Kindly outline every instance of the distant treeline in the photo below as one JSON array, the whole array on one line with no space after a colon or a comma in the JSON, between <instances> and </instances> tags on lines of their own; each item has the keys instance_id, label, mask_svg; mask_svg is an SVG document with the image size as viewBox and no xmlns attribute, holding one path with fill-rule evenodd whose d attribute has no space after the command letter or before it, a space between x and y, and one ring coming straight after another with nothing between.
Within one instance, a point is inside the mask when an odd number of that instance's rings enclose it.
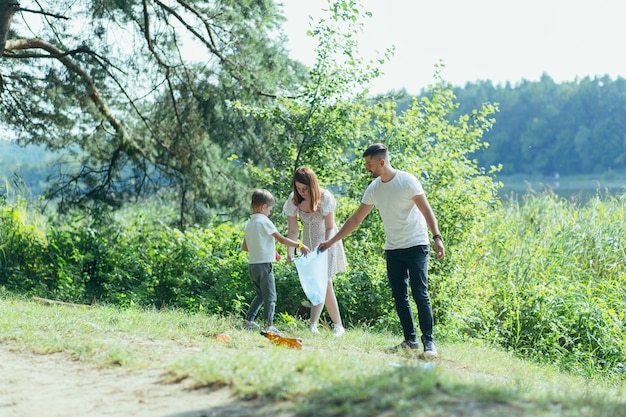
<instances>
[{"instance_id":1,"label":"distant treeline","mask_svg":"<svg viewBox=\"0 0 626 417\"><path fill-rule=\"evenodd\" d=\"M517 85L493 85L489 80L453 89L460 104L458 114L465 114L485 102L498 103L500 112L495 115L496 121L493 129L485 134L483 139L491 145L475 155L483 166L502 164L502 174L556 175L595 174L626 170L626 81L623 77L612 80L609 76L589 78L557 84L549 76L545 75L537 82L524 81Z\"/></svg>"},{"instance_id":2,"label":"distant treeline","mask_svg":"<svg viewBox=\"0 0 626 417\"><path fill-rule=\"evenodd\" d=\"M468 83L463 87L452 87L460 106L452 117L470 113L484 103L498 104L499 110L494 117L496 122L492 130L484 134L483 138L491 146L474 154L483 167L502 164L501 175L519 175L538 176L594 174L626 171L626 79L620 77L615 80L608 76L589 78L557 84L545 73L539 81L523 81L517 84L494 85L491 81ZM401 112L409 107L413 97L407 97L398 101L398 108Z\"/></svg>"},{"instance_id":3,"label":"distant treeline","mask_svg":"<svg viewBox=\"0 0 626 417\"><path fill-rule=\"evenodd\" d=\"M460 105L456 115L467 114L485 102L498 103L499 111L495 116L496 122L492 130L485 133L483 139L491 145L475 154L481 165L486 167L502 164L501 175L570 175L626 172L626 78L612 79L608 76L591 78L557 84L545 74L540 81L524 81L516 85L495 85L489 80L452 88ZM54 155L47 153L43 148L29 147L26 151L9 142L0 140L0 180L8 181L15 172L31 187L33 194L41 194L46 176L50 173ZM399 110L407 109L412 97L398 101Z\"/></svg>"},{"instance_id":4,"label":"distant treeline","mask_svg":"<svg viewBox=\"0 0 626 417\"><path fill-rule=\"evenodd\" d=\"M53 164L61 154L48 151L44 146L36 145L30 145L26 147L20 147L11 141L0 139L0 180L1 182L0 195L7 186L23 195L42 195L45 191L47 177L53 172Z\"/></svg>"}]
</instances>

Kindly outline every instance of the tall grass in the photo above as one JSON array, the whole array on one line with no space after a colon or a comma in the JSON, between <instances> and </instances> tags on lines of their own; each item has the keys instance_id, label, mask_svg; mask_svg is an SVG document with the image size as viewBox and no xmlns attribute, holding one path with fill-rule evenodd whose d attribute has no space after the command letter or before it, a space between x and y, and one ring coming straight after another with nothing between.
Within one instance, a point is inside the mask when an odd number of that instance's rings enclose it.
<instances>
[{"instance_id":1,"label":"tall grass","mask_svg":"<svg viewBox=\"0 0 626 417\"><path fill-rule=\"evenodd\" d=\"M587 374L598 372L623 374L626 358L626 197L598 196L581 205L550 194L529 193L521 200L511 200L486 218L478 239L464 248L465 276L456 278L464 281L465 293L458 298L461 306L455 313L469 335L487 339L535 360L557 363L564 368Z\"/></svg>"}]
</instances>

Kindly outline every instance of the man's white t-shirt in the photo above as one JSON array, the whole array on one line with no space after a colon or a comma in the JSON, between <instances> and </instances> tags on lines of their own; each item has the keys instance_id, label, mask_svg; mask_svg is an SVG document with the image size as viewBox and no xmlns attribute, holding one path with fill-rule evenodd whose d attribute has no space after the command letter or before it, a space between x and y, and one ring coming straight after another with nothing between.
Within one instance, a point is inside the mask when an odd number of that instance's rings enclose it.
<instances>
[{"instance_id":1,"label":"man's white t-shirt","mask_svg":"<svg viewBox=\"0 0 626 417\"><path fill-rule=\"evenodd\" d=\"M248 248L248 260L249 264L253 264L273 262L276 260L276 253L275 240L272 235L277 232L276 227L268 217L260 213L256 213L251 216L250 220L246 226L244 233L244 237Z\"/></svg>"},{"instance_id":2,"label":"man's white t-shirt","mask_svg":"<svg viewBox=\"0 0 626 417\"><path fill-rule=\"evenodd\" d=\"M429 244L427 224L424 217L413 200L413 196L424 194L423 187L414 175L404 171L396 170L396 174L389 182L385 183L378 176L367 188L362 199L362 203L375 206L380 213L384 226L386 238L384 250L404 249L415 246Z\"/></svg>"}]
</instances>

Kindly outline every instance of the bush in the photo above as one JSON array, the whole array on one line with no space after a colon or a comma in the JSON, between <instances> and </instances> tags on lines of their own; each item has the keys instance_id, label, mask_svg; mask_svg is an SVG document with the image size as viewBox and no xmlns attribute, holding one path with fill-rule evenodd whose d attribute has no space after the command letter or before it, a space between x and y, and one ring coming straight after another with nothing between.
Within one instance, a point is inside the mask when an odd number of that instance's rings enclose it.
<instances>
[{"instance_id":1,"label":"bush","mask_svg":"<svg viewBox=\"0 0 626 417\"><path fill-rule=\"evenodd\" d=\"M8 203L5 195L0 198L0 285L22 292L44 293L53 290L57 287L50 270L50 259L46 255L49 246L45 232L46 228L45 219L28 210L28 202L22 198L18 198L15 203Z\"/></svg>"},{"instance_id":2,"label":"bush","mask_svg":"<svg viewBox=\"0 0 626 417\"><path fill-rule=\"evenodd\" d=\"M465 241L448 248L448 255L455 261L446 267L446 276L431 274L433 306L438 319L437 333L450 337L477 337L499 344L533 359L561 364L563 368L589 373L618 370L626 355L626 304L623 289L626 285L626 267L623 261L626 244L625 197L596 197L581 207L552 195L532 193L521 202L514 200L492 208ZM129 210L116 216L87 216L79 212L50 221L34 214L23 200L10 204L4 199L0 207L1 287L14 292L75 302L170 307L228 315L242 315L255 294L247 272L247 255L241 251L244 224L217 223L205 228L198 227L182 232L167 225L167 216L147 208ZM363 323L375 328L400 331L387 282L382 248L384 235L378 216L373 212L344 242L349 264L348 271L335 277L335 288L343 318L347 324ZM296 315L305 299L293 264L282 261L274 264L278 297L277 314ZM338 222L342 223L355 210L357 202L340 198L337 213ZM284 255L284 246L277 249Z\"/></svg>"}]
</instances>

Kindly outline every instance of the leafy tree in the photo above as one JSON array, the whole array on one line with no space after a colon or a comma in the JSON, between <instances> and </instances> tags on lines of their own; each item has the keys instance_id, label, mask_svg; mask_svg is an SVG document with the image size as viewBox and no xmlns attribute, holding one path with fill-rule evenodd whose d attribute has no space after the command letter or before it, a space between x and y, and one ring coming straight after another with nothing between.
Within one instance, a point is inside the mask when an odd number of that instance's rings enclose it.
<instances>
[{"instance_id":1,"label":"leafy tree","mask_svg":"<svg viewBox=\"0 0 626 417\"><path fill-rule=\"evenodd\" d=\"M346 167L354 156L352 148L359 148L362 142L362 136L368 134L371 115L374 110L368 98L368 87L370 82L381 73L378 65L391 57L392 49L387 50L377 63L365 61L359 54L357 36L364 26L364 20L370 16L358 1L335 1L329 0L326 15L309 30L309 35L317 39L317 59L296 94L281 97L264 107L240 104L240 108L250 114L258 121L274 127L271 138L265 145L266 154L271 155L274 163L268 166L256 166L253 161L247 161L247 167L259 183L265 184L283 198L289 190L284 184L289 184L293 170L302 165L308 165L315 169L322 182L339 186L351 177Z\"/></svg>"},{"instance_id":2,"label":"leafy tree","mask_svg":"<svg viewBox=\"0 0 626 417\"><path fill-rule=\"evenodd\" d=\"M482 166L503 165L502 173L535 175L559 173L565 175L599 173L610 171L624 171L626 167L626 143L623 132L626 125L624 110L626 106L625 80L621 78L614 80L607 76L591 78L587 77L576 81L557 84L546 74L537 82L523 81L513 88L509 84L495 87L488 81L453 89L462 104L455 116L483 103L498 103L499 111L498 122L493 130L485 133L485 139L491 146L475 153Z\"/></svg>"},{"instance_id":3,"label":"leafy tree","mask_svg":"<svg viewBox=\"0 0 626 417\"><path fill-rule=\"evenodd\" d=\"M358 59L358 46L354 40L368 14L357 1L329 2L328 14L310 32L318 41L317 59L300 94L295 97L276 100L273 106L261 108L249 106L239 106L261 121L269 121L276 129L273 140L268 142L267 149L276 159L272 167L260 167L248 162L246 166L259 183L265 184L282 199L286 198L293 169L302 165L310 166L317 172L322 184L332 189L341 197L337 213L339 222L343 222L358 202L370 179L364 173L361 155L366 146L375 142L384 142L390 147L394 166L411 172L421 178L441 222L440 227L451 250L467 241L492 204L496 203L497 185L490 176L493 171L484 170L469 156L487 146L481 136L494 125L490 115L498 109L489 103L450 121L458 106L451 88L442 79L438 68L428 94L412 102L406 110L399 110L395 99L403 97L401 93L371 98L367 89L370 81L380 73L375 64ZM349 282L363 294L384 293L386 289L382 252L384 234L379 216L371 214L357 231L344 240L351 268ZM450 261L438 267L433 273L441 276L436 291L447 291L447 284L454 281L454 254ZM359 303L355 294L353 299L344 294L341 303L349 308ZM377 299L370 309L385 309L384 301ZM438 309L439 319L445 320L446 308ZM379 315L361 311L360 316L375 317ZM380 61L390 58L391 48Z\"/></svg>"},{"instance_id":4,"label":"leafy tree","mask_svg":"<svg viewBox=\"0 0 626 417\"><path fill-rule=\"evenodd\" d=\"M50 196L71 204L88 199L117 204L169 187L175 188L182 211L207 203L214 207L233 202L232 189L245 178L227 157L234 154L262 163L265 156L256 154L255 148L267 135L268 126L247 121L228 107L233 100L260 104L288 88L303 75L302 66L289 59L279 32L283 19L275 3L269 0L174 1L166 3L159 0L131 1L59 1L42 6L39 2L2 0L0 4L2 60L0 70L0 123L4 131L11 131L21 144L44 144L51 149L66 149L69 156L59 163Z\"/></svg>"}]
</instances>

